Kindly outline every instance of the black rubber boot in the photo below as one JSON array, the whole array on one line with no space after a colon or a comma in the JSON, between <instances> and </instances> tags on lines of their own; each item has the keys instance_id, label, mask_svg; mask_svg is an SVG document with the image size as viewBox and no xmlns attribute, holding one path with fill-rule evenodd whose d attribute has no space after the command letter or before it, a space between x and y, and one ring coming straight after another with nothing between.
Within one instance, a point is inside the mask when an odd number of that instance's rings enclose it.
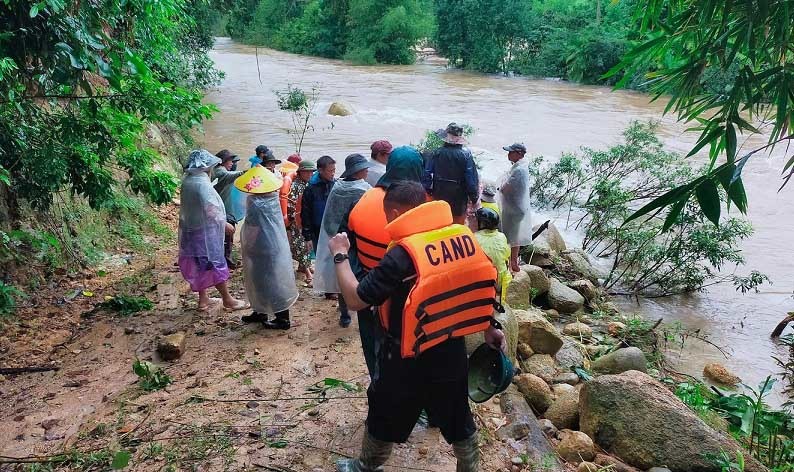
<instances>
[{"instance_id":1,"label":"black rubber boot","mask_svg":"<svg viewBox=\"0 0 794 472\"><path fill-rule=\"evenodd\" d=\"M244 323L253 323L258 322L265 323L268 319L268 315L263 313L253 311L250 315L246 315L241 317L241 321Z\"/></svg>"},{"instance_id":2,"label":"black rubber boot","mask_svg":"<svg viewBox=\"0 0 794 472\"><path fill-rule=\"evenodd\" d=\"M289 318L289 312L290 311L286 310L275 314L275 319L271 321L264 321L263 324L264 328L269 329L275 329L286 330L290 328L291 324Z\"/></svg>"},{"instance_id":3,"label":"black rubber boot","mask_svg":"<svg viewBox=\"0 0 794 472\"><path fill-rule=\"evenodd\" d=\"M453 442L453 450L454 454L457 459L457 463L456 472L479 472L480 468L480 452L477 437L477 432L466 440Z\"/></svg>"},{"instance_id":4,"label":"black rubber boot","mask_svg":"<svg viewBox=\"0 0 794 472\"><path fill-rule=\"evenodd\" d=\"M359 458L341 459L336 462L338 472L380 472L384 470L383 466L391 455L393 443L377 440L365 430L362 446L361 454Z\"/></svg>"}]
</instances>

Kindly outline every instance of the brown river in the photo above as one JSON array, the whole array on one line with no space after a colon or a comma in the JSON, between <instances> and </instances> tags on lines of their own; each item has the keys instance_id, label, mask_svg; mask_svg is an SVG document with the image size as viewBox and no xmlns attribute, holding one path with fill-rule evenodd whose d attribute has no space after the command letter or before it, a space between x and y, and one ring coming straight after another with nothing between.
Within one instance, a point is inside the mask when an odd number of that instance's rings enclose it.
<instances>
[{"instance_id":1,"label":"brown river","mask_svg":"<svg viewBox=\"0 0 794 472\"><path fill-rule=\"evenodd\" d=\"M305 89L317 84L321 90L313 131L308 132L301 154L313 160L326 153L340 161L353 151L368 155L370 142L386 138L395 145L417 143L426 130L441 128L451 121L467 123L476 128L470 147L481 155L483 177L494 180L509 168L501 147L517 141L524 142L531 154L555 158L580 146L605 147L617 142L630 120L662 120L661 135L669 149L686 153L697 137L669 116L662 117L663 103L649 103L648 95L548 80L533 80L463 72L432 64L405 66L353 66L340 61L300 56L236 44L227 38L218 38L211 56L226 76L222 84L206 98L221 109L214 119L205 123L205 133L197 140L214 153L223 148L248 157L258 143L270 146L279 157L293 153L295 148L288 133L290 116L278 109L273 91L293 84ZM704 293L653 300L623 300L622 307L654 320L661 318L699 331L730 354L727 360L710 345L692 339L673 354L678 370L700 377L706 362L721 361L752 387L779 371L771 355L786 359L787 350L770 339L769 333L794 305L794 253L794 184L778 193L784 156L782 147L769 156L757 156L743 170L750 205L748 214L756 233L742 243L747 265L735 269L739 275L756 268L770 277L773 284L761 286L760 293L739 294L731 284L711 287ZM324 113L334 100L348 104L355 112L349 117L332 117ZM779 405L784 399L779 384L768 402ZM565 237L573 242L579 236L570 230ZM564 216L555 222L564 231ZM763 139L744 144L746 150Z\"/></svg>"}]
</instances>

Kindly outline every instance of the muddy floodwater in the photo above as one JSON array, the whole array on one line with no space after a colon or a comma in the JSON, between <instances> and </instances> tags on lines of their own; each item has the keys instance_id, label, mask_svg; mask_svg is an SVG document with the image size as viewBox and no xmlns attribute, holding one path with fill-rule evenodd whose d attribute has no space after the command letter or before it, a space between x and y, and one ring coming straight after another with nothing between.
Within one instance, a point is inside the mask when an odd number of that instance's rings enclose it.
<instances>
[{"instance_id":1,"label":"muddy floodwater","mask_svg":"<svg viewBox=\"0 0 794 472\"><path fill-rule=\"evenodd\" d=\"M672 151L687 152L697 138L671 117L662 117L663 103L650 103L647 95L547 80L534 80L468 73L434 65L356 67L339 61L300 56L237 44L219 37L211 57L226 75L224 82L206 98L220 109L198 140L214 153L225 147L242 156L250 156L257 144L266 144L284 158L295 149L288 131L290 116L278 109L273 91L293 84L305 89L317 84L321 90L316 117L303 145L302 155L314 160L324 153L337 158L340 173L345 155L356 152L368 155L370 142L384 138L396 145L417 143L426 130L440 128L452 121L467 123L477 129L469 147L480 154L484 178L495 179L509 168L501 147L517 141L524 142L531 154L554 159L581 146L605 147L617 142L630 120L662 119L661 138ZM736 270L741 275L757 269L770 277L773 284L763 286L758 294L740 295L731 284L711 287L704 293L653 300L622 300L624 310L638 312L650 319L678 320L687 328L696 329L731 354L726 361L717 349L696 341L688 342L676 357L679 370L699 377L706 362L720 361L740 375L745 383L753 386L779 370L771 356L786 357L788 350L769 339L769 333L788 311L794 310L794 253L794 184L778 193L785 149L780 148L771 156L757 156L743 170L750 205L748 214L756 233L742 243L747 265ZM354 113L347 117L330 117L325 112L334 100L350 105ZM770 403L779 404L784 400L778 387ZM745 149L763 141L763 137L744 144ZM566 221L562 216L555 223L563 230ZM578 238L574 232L567 232L569 241Z\"/></svg>"}]
</instances>

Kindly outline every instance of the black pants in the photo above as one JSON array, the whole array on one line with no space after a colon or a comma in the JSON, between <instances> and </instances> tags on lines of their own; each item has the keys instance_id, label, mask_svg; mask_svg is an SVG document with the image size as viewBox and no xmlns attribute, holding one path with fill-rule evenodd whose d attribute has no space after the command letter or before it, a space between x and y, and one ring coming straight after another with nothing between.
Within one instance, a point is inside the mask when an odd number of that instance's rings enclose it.
<instances>
[{"instance_id":1,"label":"black pants","mask_svg":"<svg viewBox=\"0 0 794 472\"><path fill-rule=\"evenodd\" d=\"M369 403L367 429L373 437L382 441L402 443L408 439L423 409L440 429L443 436L448 443L465 440L477 432L469 406L465 346L462 339L448 341L420 355L424 356L436 349L440 350L423 359L401 359L398 346L388 340L381 347L378 357L378 375L371 384L367 392Z\"/></svg>"},{"instance_id":2,"label":"black pants","mask_svg":"<svg viewBox=\"0 0 794 472\"><path fill-rule=\"evenodd\" d=\"M231 258L234 236L234 231L230 234L225 232L224 245L224 253L227 264L230 267L235 266ZM231 224L232 226L236 228L236 223L227 219L227 222Z\"/></svg>"}]
</instances>

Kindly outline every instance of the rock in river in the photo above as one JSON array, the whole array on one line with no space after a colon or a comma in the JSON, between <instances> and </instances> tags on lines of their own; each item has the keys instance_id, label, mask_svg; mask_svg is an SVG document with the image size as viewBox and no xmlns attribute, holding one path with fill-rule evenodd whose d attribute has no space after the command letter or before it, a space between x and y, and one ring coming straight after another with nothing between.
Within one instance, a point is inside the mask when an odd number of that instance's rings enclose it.
<instances>
[{"instance_id":1,"label":"rock in river","mask_svg":"<svg viewBox=\"0 0 794 472\"><path fill-rule=\"evenodd\" d=\"M548 294L549 305L554 309L562 313L574 313L582 308L585 301L583 296L574 290L563 284L555 278L550 278L550 288Z\"/></svg>"},{"instance_id":2,"label":"rock in river","mask_svg":"<svg viewBox=\"0 0 794 472\"><path fill-rule=\"evenodd\" d=\"M733 458L737 451L744 452L739 444L711 428L664 386L648 375L637 371L629 371L619 375L603 375L585 383L580 393L580 428L605 450L618 456L631 465L643 470L662 464L676 472L718 472L722 469L714 461L707 458L709 454L718 455L723 451ZM765 470L760 464L745 453L745 472L759 472Z\"/></svg>"},{"instance_id":3,"label":"rock in river","mask_svg":"<svg viewBox=\"0 0 794 472\"><path fill-rule=\"evenodd\" d=\"M588 301L593 300L599 296L599 291L591 281L586 279L581 279L583 280L578 280L568 283L569 287L575 290L579 293Z\"/></svg>"},{"instance_id":4,"label":"rock in river","mask_svg":"<svg viewBox=\"0 0 794 472\"><path fill-rule=\"evenodd\" d=\"M703 375L708 379L716 383L727 386L733 386L741 382L741 379L719 363L709 363L704 366Z\"/></svg>"},{"instance_id":5,"label":"rock in river","mask_svg":"<svg viewBox=\"0 0 794 472\"><path fill-rule=\"evenodd\" d=\"M564 326L563 330L563 334L576 338L583 339L588 339L592 336L593 332L591 327L586 324L579 322L571 323Z\"/></svg>"},{"instance_id":6,"label":"rock in river","mask_svg":"<svg viewBox=\"0 0 794 472\"><path fill-rule=\"evenodd\" d=\"M507 343L507 355L515 366L517 364L516 353L518 342L518 336L519 328L517 320L513 310L507 305L504 312L495 314L495 318L502 326L502 330L505 335ZM471 354L476 348L484 342L484 337L482 332L470 335L465 337L467 354Z\"/></svg>"},{"instance_id":7,"label":"rock in river","mask_svg":"<svg viewBox=\"0 0 794 472\"><path fill-rule=\"evenodd\" d=\"M554 358L552 356L545 354L536 354L527 359L520 362L521 367L524 372L533 374L539 377L548 383L552 382L553 378L557 375L558 371Z\"/></svg>"},{"instance_id":8,"label":"rock in river","mask_svg":"<svg viewBox=\"0 0 794 472\"><path fill-rule=\"evenodd\" d=\"M647 362L643 352L638 348L632 346L627 348L622 348L598 358L592 364L593 370L600 373L609 374L617 374L631 370L646 372L647 368Z\"/></svg>"},{"instance_id":9,"label":"rock in river","mask_svg":"<svg viewBox=\"0 0 794 472\"><path fill-rule=\"evenodd\" d=\"M328 110L328 114L334 116L347 116L352 115L353 112L349 106L343 103L339 102L333 102L330 106Z\"/></svg>"}]
</instances>

